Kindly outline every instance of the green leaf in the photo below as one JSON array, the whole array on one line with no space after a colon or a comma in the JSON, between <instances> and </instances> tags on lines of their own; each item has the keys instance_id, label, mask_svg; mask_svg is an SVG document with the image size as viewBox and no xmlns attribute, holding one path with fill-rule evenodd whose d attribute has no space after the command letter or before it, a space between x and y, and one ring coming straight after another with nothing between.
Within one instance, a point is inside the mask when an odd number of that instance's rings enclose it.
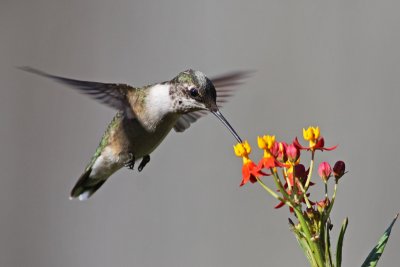
<instances>
[{"instance_id":1,"label":"green leaf","mask_svg":"<svg viewBox=\"0 0 400 267\"><path fill-rule=\"evenodd\" d=\"M330 220L327 220L329 221L325 223L325 243L325 254L326 266L333 266L331 254L331 250L330 235Z\"/></svg>"},{"instance_id":2,"label":"green leaf","mask_svg":"<svg viewBox=\"0 0 400 267\"><path fill-rule=\"evenodd\" d=\"M342 258L342 251L344 236L347 228L348 222L348 218L347 218L343 221L342 225L338 239L337 243L336 252L336 267L340 267L341 266Z\"/></svg>"},{"instance_id":3,"label":"green leaf","mask_svg":"<svg viewBox=\"0 0 400 267\"><path fill-rule=\"evenodd\" d=\"M298 242L303 250L304 254L305 254L311 265L312 266L318 266L313 256L312 250L311 249L309 245L306 240L306 239L303 238L298 236L299 235L295 235Z\"/></svg>"},{"instance_id":4,"label":"green leaf","mask_svg":"<svg viewBox=\"0 0 400 267\"><path fill-rule=\"evenodd\" d=\"M383 252L388 241L391 231L391 230L399 215L398 213L395 218L394 218L392 222L379 240L378 243L372 250L362 265L362 267L375 267Z\"/></svg>"}]
</instances>

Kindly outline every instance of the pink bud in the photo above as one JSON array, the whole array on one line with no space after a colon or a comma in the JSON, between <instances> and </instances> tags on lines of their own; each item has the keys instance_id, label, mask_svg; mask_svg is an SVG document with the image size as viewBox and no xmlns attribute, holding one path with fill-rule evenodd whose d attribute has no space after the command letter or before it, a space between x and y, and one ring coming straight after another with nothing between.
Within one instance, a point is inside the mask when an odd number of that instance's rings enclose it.
<instances>
[{"instance_id":1,"label":"pink bud","mask_svg":"<svg viewBox=\"0 0 400 267\"><path fill-rule=\"evenodd\" d=\"M278 147L278 153L277 160L284 163L285 162L287 161L287 156L286 152L287 144L284 142L279 142Z\"/></svg>"},{"instance_id":2,"label":"pink bud","mask_svg":"<svg viewBox=\"0 0 400 267\"><path fill-rule=\"evenodd\" d=\"M337 161L334 166L333 169L333 173L334 177L338 180L339 179L344 175L345 171L345 163L342 161Z\"/></svg>"},{"instance_id":3,"label":"pink bud","mask_svg":"<svg viewBox=\"0 0 400 267\"><path fill-rule=\"evenodd\" d=\"M279 153L279 146L278 142L274 142L274 143L271 149L270 150L271 153L274 158L277 158Z\"/></svg>"},{"instance_id":4,"label":"pink bud","mask_svg":"<svg viewBox=\"0 0 400 267\"><path fill-rule=\"evenodd\" d=\"M318 173L319 175L325 183L326 183L331 175L332 170L330 164L326 162L323 162L319 165L318 169Z\"/></svg>"},{"instance_id":5,"label":"pink bud","mask_svg":"<svg viewBox=\"0 0 400 267\"><path fill-rule=\"evenodd\" d=\"M292 144L291 144L287 146L286 151L287 156L289 161L293 162L293 163L297 161L300 156L300 151Z\"/></svg>"}]
</instances>

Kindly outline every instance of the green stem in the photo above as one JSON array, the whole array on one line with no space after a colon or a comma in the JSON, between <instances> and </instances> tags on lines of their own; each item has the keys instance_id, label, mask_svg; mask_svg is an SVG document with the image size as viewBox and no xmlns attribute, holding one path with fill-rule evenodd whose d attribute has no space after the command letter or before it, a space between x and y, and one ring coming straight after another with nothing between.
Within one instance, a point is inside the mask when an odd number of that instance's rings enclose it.
<instances>
[{"instance_id":1,"label":"green stem","mask_svg":"<svg viewBox=\"0 0 400 267\"><path fill-rule=\"evenodd\" d=\"M305 186L305 190L307 193L310 184L312 173L313 172L314 160L315 151L310 152L312 153L311 156L311 160L310 164L309 171Z\"/></svg>"},{"instance_id":2,"label":"green stem","mask_svg":"<svg viewBox=\"0 0 400 267\"><path fill-rule=\"evenodd\" d=\"M278 200L283 202L287 204L286 202L287 202L286 200L278 196L275 192L262 182L262 180L257 177L256 178L257 180L260 185L270 194L275 198Z\"/></svg>"},{"instance_id":3,"label":"green stem","mask_svg":"<svg viewBox=\"0 0 400 267\"><path fill-rule=\"evenodd\" d=\"M335 200L338 186L338 182L336 181L334 186L334 190L330 205L329 206L329 207L326 213L326 216L329 218L331 210L332 210Z\"/></svg>"},{"instance_id":4,"label":"green stem","mask_svg":"<svg viewBox=\"0 0 400 267\"><path fill-rule=\"evenodd\" d=\"M324 257L322 256L321 249L317 242L313 241L312 238L308 225L301 211L298 207L295 207L294 210L302 228L308 243L312 250L313 255L311 256L315 257L315 259L318 265L318 267L323 267L324 265Z\"/></svg>"},{"instance_id":5,"label":"green stem","mask_svg":"<svg viewBox=\"0 0 400 267\"><path fill-rule=\"evenodd\" d=\"M284 198L289 199L290 199L290 196L283 187L282 183L281 182L280 178L277 174L273 169L274 168L270 168L270 170L273 176L275 184L276 184L278 190L280 191Z\"/></svg>"},{"instance_id":6,"label":"green stem","mask_svg":"<svg viewBox=\"0 0 400 267\"><path fill-rule=\"evenodd\" d=\"M329 225L329 220L325 223L324 224L324 235L325 251L325 255L326 265L330 267L333 266L330 250L330 242Z\"/></svg>"},{"instance_id":7,"label":"green stem","mask_svg":"<svg viewBox=\"0 0 400 267\"><path fill-rule=\"evenodd\" d=\"M305 200L307 207L307 208L311 208L312 207L306 194L305 190L300 181L298 181L297 177L296 179L300 188L302 192L302 196ZM300 200L301 202L301 197Z\"/></svg>"},{"instance_id":8,"label":"green stem","mask_svg":"<svg viewBox=\"0 0 400 267\"><path fill-rule=\"evenodd\" d=\"M330 251L330 233L329 235L330 214L334 204L336 196L338 185L337 181L336 181L334 186L334 190L333 194L332 199L327 210L322 214L322 222L324 225L325 234L324 234L326 239L325 242L325 251L326 257L329 257L329 262L330 266L333 266L332 259ZM325 183L325 196L327 199L328 195L327 188L327 183Z\"/></svg>"},{"instance_id":9,"label":"green stem","mask_svg":"<svg viewBox=\"0 0 400 267\"><path fill-rule=\"evenodd\" d=\"M325 188L325 199L329 198L328 197L328 188L327 181L324 182Z\"/></svg>"},{"instance_id":10,"label":"green stem","mask_svg":"<svg viewBox=\"0 0 400 267\"><path fill-rule=\"evenodd\" d=\"M288 185L288 189L291 191L292 191L292 187L290 183L289 182L286 168L285 166L282 170L283 176ZM293 174L294 176L294 173Z\"/></svg>"}]
</instances>

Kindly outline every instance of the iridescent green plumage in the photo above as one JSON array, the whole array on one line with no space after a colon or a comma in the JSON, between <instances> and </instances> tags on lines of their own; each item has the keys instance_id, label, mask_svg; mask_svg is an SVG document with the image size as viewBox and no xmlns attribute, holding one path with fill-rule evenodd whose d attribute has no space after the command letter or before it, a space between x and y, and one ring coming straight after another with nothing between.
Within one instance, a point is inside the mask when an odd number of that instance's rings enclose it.
<instances>
[{"instance_id":1,"label":"iridescent green plumage","mask_svg":"<svg viewBox=\"0 0 400 267\"><path fill-rule=\"evenodd\" d=\"M121 122L123 118L123 113L122 111L118 111L110 123L107 127L95 152L85 170L87 170L92 166L95 161L100 155L101 153L108 144L109 146L110 141L111 131L118 127L118 126Z\"/></svg>"}]
</instances>

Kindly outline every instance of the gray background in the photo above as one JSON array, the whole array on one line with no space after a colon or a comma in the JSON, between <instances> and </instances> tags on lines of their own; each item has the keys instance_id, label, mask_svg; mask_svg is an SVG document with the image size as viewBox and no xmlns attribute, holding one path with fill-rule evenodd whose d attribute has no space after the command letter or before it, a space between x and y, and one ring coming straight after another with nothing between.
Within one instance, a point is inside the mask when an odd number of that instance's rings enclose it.
<instances>
[{"instance_id":1,"label":"gray background","mask_svg":"<svg viewBox=\"0 0 400 267\"><path fill-rule=\"evenodd\" d=\"M93 152L114 111L60 84L19 71L14 66L29 65L60 75L98 81L123 82L138 85L167 80L186 68L198 69L211 76L234 70L257 70L222 110L243 138L249 139L255 148L257 135L274 132L279 139L289 141L296 135L301 137L301 129L310 125L320 125L328 145L340 144L335 153L318 153L318 160L345 160L349 171L342 181L333 213L334 237L345 215L350 219L344 250L344 266L359 266L399 208L399 150L400 18L398 1L140 1L81 1L41 0L35 1L1 0L0 5L0 213L0 266L276 266L308 266L287 226L288 210L273 210L276 202L257 185L239 187L242 161L233 155L234 138L212 115L202 119L183 134L172 132L152 155L152 161L140 175L125 169L119 172L88 202L69 201L68 194ZM398 266L400 241L399 225L396 225L380 266ZM314 199L322 199L322 191L317 188L312 191ZM253 159L262 154L254 148Z\"/></svg>"}]
</instances>

